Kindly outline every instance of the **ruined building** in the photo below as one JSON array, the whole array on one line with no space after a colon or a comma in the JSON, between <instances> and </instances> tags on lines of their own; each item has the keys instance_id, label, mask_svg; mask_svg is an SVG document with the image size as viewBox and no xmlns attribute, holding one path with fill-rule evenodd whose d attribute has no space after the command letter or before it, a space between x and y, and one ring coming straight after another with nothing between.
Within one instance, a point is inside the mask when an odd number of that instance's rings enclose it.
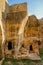
<instances>
[{"instance_id":1,"label":"ruined building","mask_svg":"<svg viewBox=\"0 0 43 65\"><path fill-rule=\"evenodd\" d=\"M39 51L41 43L42 37L41 39L40 29L39 31L40 25L39 21L34 15L32 16L28 16L28 12L27 3L17 4L9 5L5 0L4 3L4 10L2 6L2 11L0 8L0 14L1 12L0 19L0 26L1 24L0 29L0 47L1 47L0 51L1 49L0 54L1 55L4 57L12 57L16 59L17 58L21 58L22 59L26 58L34 60L40 60L41 58L39 56ZM1 54L2 52L3 54L4 55Z\"/></svg>"}]
</instances>

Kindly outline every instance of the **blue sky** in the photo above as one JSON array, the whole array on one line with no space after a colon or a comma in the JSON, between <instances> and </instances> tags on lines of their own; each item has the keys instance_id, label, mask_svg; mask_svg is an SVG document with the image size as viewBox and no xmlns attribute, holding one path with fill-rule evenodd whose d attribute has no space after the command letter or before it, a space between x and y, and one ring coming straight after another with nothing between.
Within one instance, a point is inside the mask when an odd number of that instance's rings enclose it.
<instances>
[{"instance_id":1,"label":"blue sky","mask_svg":"<svg viewBox=\"0 0 43 65\"><path fill-rule=\"evenodd\" d=\"M33 14L37 16L37 18L42 18L43 16L43 0L8 0L8 1L10 5L13 4L17 4L25 2L29 3L28 4L28 15L33 15Z\"/></svg>"}]
</instances>

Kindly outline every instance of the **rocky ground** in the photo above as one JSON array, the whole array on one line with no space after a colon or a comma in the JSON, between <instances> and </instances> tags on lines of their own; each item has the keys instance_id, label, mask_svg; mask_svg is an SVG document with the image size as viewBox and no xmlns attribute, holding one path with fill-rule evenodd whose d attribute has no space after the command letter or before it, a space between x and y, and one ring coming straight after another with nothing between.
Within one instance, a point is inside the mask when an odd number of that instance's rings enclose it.
<instances>
[{"instance_id":1,"label":"rocky ground","mask_svg":"<svg viewBox=\"0 0 43 65\"><path fill-rule=\"evenodd\" d=\"M17 60L12 58L13 59L9 58L6 58L0 61L0 65L43 65L43 48L41 51L40 49L40 54L41 60L39 61L40 60L36 60L32 61L34 60L25 59L21 60Z\"/></svg>"}]
</instances>

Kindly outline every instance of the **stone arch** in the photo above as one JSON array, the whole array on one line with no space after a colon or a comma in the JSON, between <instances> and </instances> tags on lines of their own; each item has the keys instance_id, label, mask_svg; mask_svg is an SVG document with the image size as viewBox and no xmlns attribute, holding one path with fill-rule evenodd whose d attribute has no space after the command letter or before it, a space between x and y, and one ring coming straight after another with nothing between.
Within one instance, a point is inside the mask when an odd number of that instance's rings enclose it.
<instances>
[{"instance_id":1,"label":"stone arch","mask_svg":"<svg viewBox=\"0 0 43 65\"><path fill-rule=\"evenodd\" d=\"M7 48L9 51L13 49L13 45L11 40L9 40L7 41L6 39L5 44L4 46L7 47ZM4 49L5 51L5 48Z\"/></svg>"},{"instance_id":2,"label":"stone arch","mask_svg":"<svg viewBox=\"0 0 43 65\"><path fill-rule=\"evenodd\" d=\"M31 52L33 49L32 45L29 45L31 46L29 47Z\"/></svg>"},{"instance_id":3,"label":"stone arch","mask_svg":"<svg viewBox=\"0 0 43 65\"><path fill-rule=\"evenodd\" d=\"M16 51L12 49L14 49L13 45L13 41L11 40L6 40L4 46L4 52L5 58L7 56L8 57L12 56L12 53L15 54L12 52L14 52Z\"/></svg>"}]
</instances>

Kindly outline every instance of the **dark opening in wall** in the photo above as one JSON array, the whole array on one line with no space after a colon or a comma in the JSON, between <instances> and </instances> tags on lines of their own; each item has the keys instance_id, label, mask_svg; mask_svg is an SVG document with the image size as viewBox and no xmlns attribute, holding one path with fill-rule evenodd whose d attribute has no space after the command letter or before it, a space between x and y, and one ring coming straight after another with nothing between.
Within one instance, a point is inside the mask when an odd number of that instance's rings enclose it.
<instances>
[{"instance_id":1,"label":"dark opening in wall","mask_svg":"<svg viewBox=\"0 0 43 65\"><path fill-rule=\"evenodd\" d=\"M8 50L12 50L12 42L10 41L8 41Z\"/></svg>"},{"instance_id":2,"label":"dark opening in wall","mask_svg":"<svg viewBox=\"0 0 43 65\"><path fill-rule=\"evenodd\" d=\"M23 49L24 48L24 44L22 44Z\"/></svg>"},{"instance_id":3,"label":"dark opening in wall","mask_svg":"<svg viewBox=\"0 0 43 65\"><path fill-rule=\"evenodd\" d=\"M32 45L30 45L30 51L33 51Z\"/></svg>"}]
</instances>

